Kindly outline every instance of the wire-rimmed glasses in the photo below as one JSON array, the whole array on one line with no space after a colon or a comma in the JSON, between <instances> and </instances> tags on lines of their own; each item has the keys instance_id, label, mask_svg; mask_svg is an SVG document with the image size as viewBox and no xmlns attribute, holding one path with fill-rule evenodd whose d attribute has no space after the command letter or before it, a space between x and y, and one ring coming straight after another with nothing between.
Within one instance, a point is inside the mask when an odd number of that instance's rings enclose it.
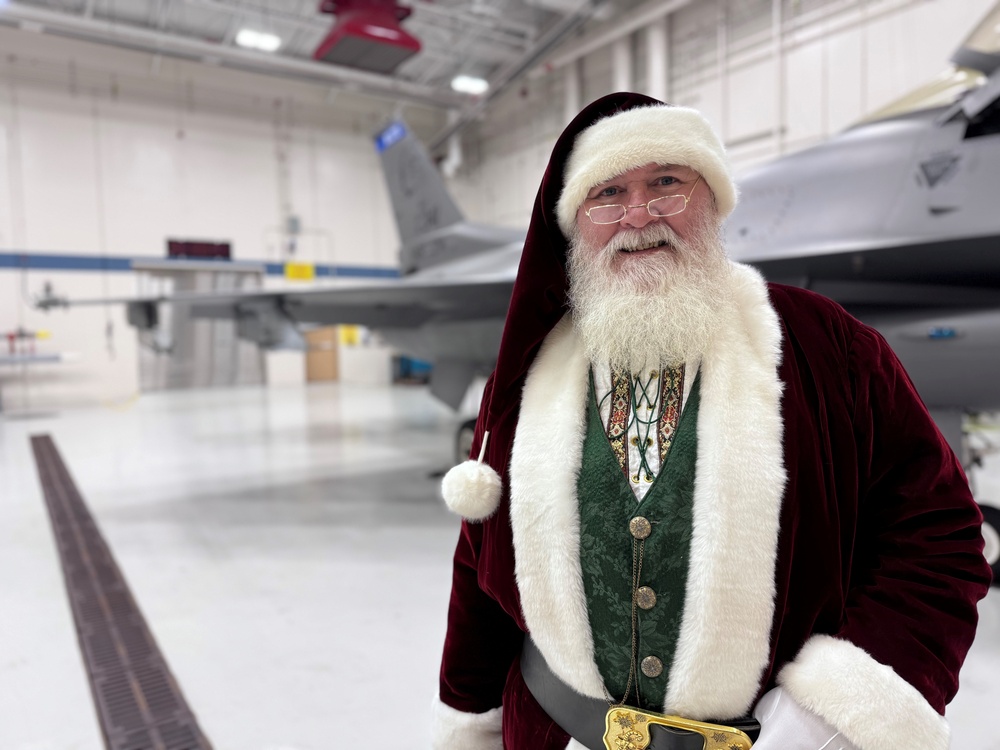
<instances>
[{"instance_id":1,"label":"wire-rimmed glasses","mask_svg":"<svg viewBox=\"0 0 1000 750\"><path fill-rule=\"evenodd\" d=\"M679 194L663 196L651 200L643 204L627 205L619 204L601 205L588 208L585 212L592 223L599 225L615 224L625 218L629 209L645 207L651 216L658 218L673 216L682 213L686 208L701 177L700 174L687 195Z\"/></svg>"}]
</instances>

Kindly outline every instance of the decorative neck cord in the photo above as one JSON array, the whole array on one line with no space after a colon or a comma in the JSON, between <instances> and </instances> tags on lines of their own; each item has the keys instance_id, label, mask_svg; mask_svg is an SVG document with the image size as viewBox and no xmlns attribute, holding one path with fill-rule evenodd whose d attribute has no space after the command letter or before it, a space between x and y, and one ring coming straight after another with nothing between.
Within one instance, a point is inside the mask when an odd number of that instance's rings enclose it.
<instances>
[{"instance_id":1,"label":"decorative neck cord","mask_svg":"<svg viewBox=\"0 0 1000 750\"><path fill-rule=\"evenodd\" d=\"M660 392L658 371L650 370L648 378L643 382L642 376L632 376L622 369L612 369L612 388L602 396L598 403L598 410L602 409L608 400L614 398L612 420L616 420L614 412L621 397L627 397L628 405L620 410L628 414L627 423L622 413L620 426L612 429L608 436L614 447L620 440L619 458L624 472L635 485L642 479L647 483L652 483L655 477L648 458L648 452L656 442L652 436L656 431L662 416L663 403L658 403ZM634 425L637 434L628 440L637 450L639 465L634 474L629 471L628 449L625 442Z\"/></svg>"},{"instance_id":2,"label":"decorative neck cord","mask_svg":"<svg viewBox=\"0 0 1000 750\"><path fill-rule=\"evenodd\" d=\"M656 408L659 394L659 372L651 370L648 378L644 384L639 376L630 377L630 387L632 406L628 431L635 423L638 434L630 441L638 448L639 466L635 474L630 477L634 483L638 483L641 477L646 483L652 483L654 479L653 472L648 462L647 453L655 442L651 436L659 422L661 416ZM652 397L649 390L652 389Z\"/></svg>"}]
</instances>

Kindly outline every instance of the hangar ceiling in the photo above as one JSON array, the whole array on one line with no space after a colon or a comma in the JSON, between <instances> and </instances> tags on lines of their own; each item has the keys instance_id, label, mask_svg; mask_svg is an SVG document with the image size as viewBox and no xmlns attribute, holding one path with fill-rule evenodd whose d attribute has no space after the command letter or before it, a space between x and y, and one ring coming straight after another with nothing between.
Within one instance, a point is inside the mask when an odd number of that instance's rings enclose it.
<instances>
[{"instance_id":1,"label":"hangar ceiling","mask_svg":"<svg viewBox=\"0 0 1000 750\"><path fill-rule=\"evenodd\" d=\"M712 68L722 38L730 50L743 43L768 43L776 29L789 30L858 7L874 12L881 6L898 6L922 0L324 0L39 0L0 0L0 25L328 86L332 92L348 92L395 102L407 102L451 111L455 116L434 141L437 146L483 111L489 102L529 71L554 70L579 56L642 29L672 12L671 65L681 75L687 67ZM313 60L313 54L350 9L399 6L411 12L400 22L403 30L420 41L421 50L387 73ZM248 49L236 43L242 30L274 35L279 45L273 52ZM454 92L452 80L461 74L486 79L491 86L484 96ZM323 4L335 8L335 15L320 11Z\"/></svg>"},{"instance_id":2,"label":"hangar ceiling","mask_svg":"<svg viewBox=\"0 0 1000 750\"><path fill-rule=\"evenodd\" d=\"M769 27L774 6L788 19L827 6L852 6L858 0L729 0L697 3L690 0L327 0L325 4L318 0L0 0L0 24L127 48L327 84L361 93L448 108L467 109L480 98L455 92L450 85L457 75L475 76L490 81L489 99L588 24L613 32L616 27L659 16L687 6L703 8L713 23L719 15L738 25ZM357 9L392 9L399 5L412 11L401 23L403 30L420 40L421 50L389 73L313 61L312 56L335 24ZM236 43L242 29L276 36L279 46L273 53L244 48ZM322 4L336 7L335 16L320 10ZM715 37L714 28L705 28L706 38Z\"/></svg>"},{"instance_id":3,"label":"hangar ceiling","mask_svg":"<svg viewBox=\"0 0 1000 750\"><path fill-rule=\"evenodd\" d=\"M455 93L450 84L457 75L473 76L491 81L512 77L596 15L622 12L641 4L641 0L402 0L398 4L413 11L401 24L403 29L420 41L422 49L389 74L314 61L311 57L340 17L321 12L319 0L0 0L0 24L122 47L324 83L367 94L407 100L438 107L461 108L470 104L470 95ZM237 44L237 37L243 29L274 35L281 43L273 53L244 48ZM347 0L346 7L363 6L396 5L390 0Z\"/></svg>"}]
</instances>

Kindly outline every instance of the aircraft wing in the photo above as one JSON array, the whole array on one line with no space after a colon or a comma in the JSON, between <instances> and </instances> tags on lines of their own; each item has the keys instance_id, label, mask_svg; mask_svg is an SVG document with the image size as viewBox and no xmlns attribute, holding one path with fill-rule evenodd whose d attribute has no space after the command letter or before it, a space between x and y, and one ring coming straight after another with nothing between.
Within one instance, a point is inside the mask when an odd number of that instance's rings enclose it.
<instances>
[{"instance_id":1,"label":"aircraft wing","mask_svg":"<svg viewBox=\"0 0 1000 750\"><path fill-rule=\"evenodd\" d=\"M156 320L155 308L162 303L188 307L194 317L234 319L270 311L296 323L315 324L354 324L377 328L418 328L428 323L502 317L506 314L513 285L513 277L491 275L480 278L446 278L397 280L303 289L287 289L228 292L194 292L140 297L104 298L66 302L42 300L39 306L124 304L128 307L130 322L140 328L154 327Z\"/></svg>"},{"instance_id":2,"label":"aircraft wing","mask_svg":"<svg viewBox=\"0 0 1000 750\"><path fill-rule=\"evenodd\" d=\"M248 312L268 308L280 311L297 323L318 324L356 324L376 328L418 328L430 322L479 319L505 316L513 284L511 279L454 279L422 282L393 282L300 290L283 290L214 295L198 294L189 299L179 296L162 300L177 304L190 304L194 317L232 318Z\"/></svg>"}]
</instances>

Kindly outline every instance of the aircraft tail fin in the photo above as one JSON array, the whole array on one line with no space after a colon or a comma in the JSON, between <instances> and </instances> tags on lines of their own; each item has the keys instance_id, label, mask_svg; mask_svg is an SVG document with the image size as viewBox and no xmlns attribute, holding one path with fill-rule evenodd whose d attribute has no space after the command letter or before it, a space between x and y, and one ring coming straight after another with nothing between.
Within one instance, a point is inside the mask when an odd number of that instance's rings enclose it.
<instances>
[{"instance_id":1,"label":"aircraft tail fin","mask_svg":"<svg viewBox=\"0 0 1000 750\"><path fill-rule=\"evenodd\" d=\"M376 148L380 156L402 245L401 264L405 273L440 261L426 252L416 253L421 246L426 245L429 237L439 236L444 229L463 222L463 215L449 194L443 178L424 146L401 121L394 121L375 136Z\"/></svg>"}]
</instances>

